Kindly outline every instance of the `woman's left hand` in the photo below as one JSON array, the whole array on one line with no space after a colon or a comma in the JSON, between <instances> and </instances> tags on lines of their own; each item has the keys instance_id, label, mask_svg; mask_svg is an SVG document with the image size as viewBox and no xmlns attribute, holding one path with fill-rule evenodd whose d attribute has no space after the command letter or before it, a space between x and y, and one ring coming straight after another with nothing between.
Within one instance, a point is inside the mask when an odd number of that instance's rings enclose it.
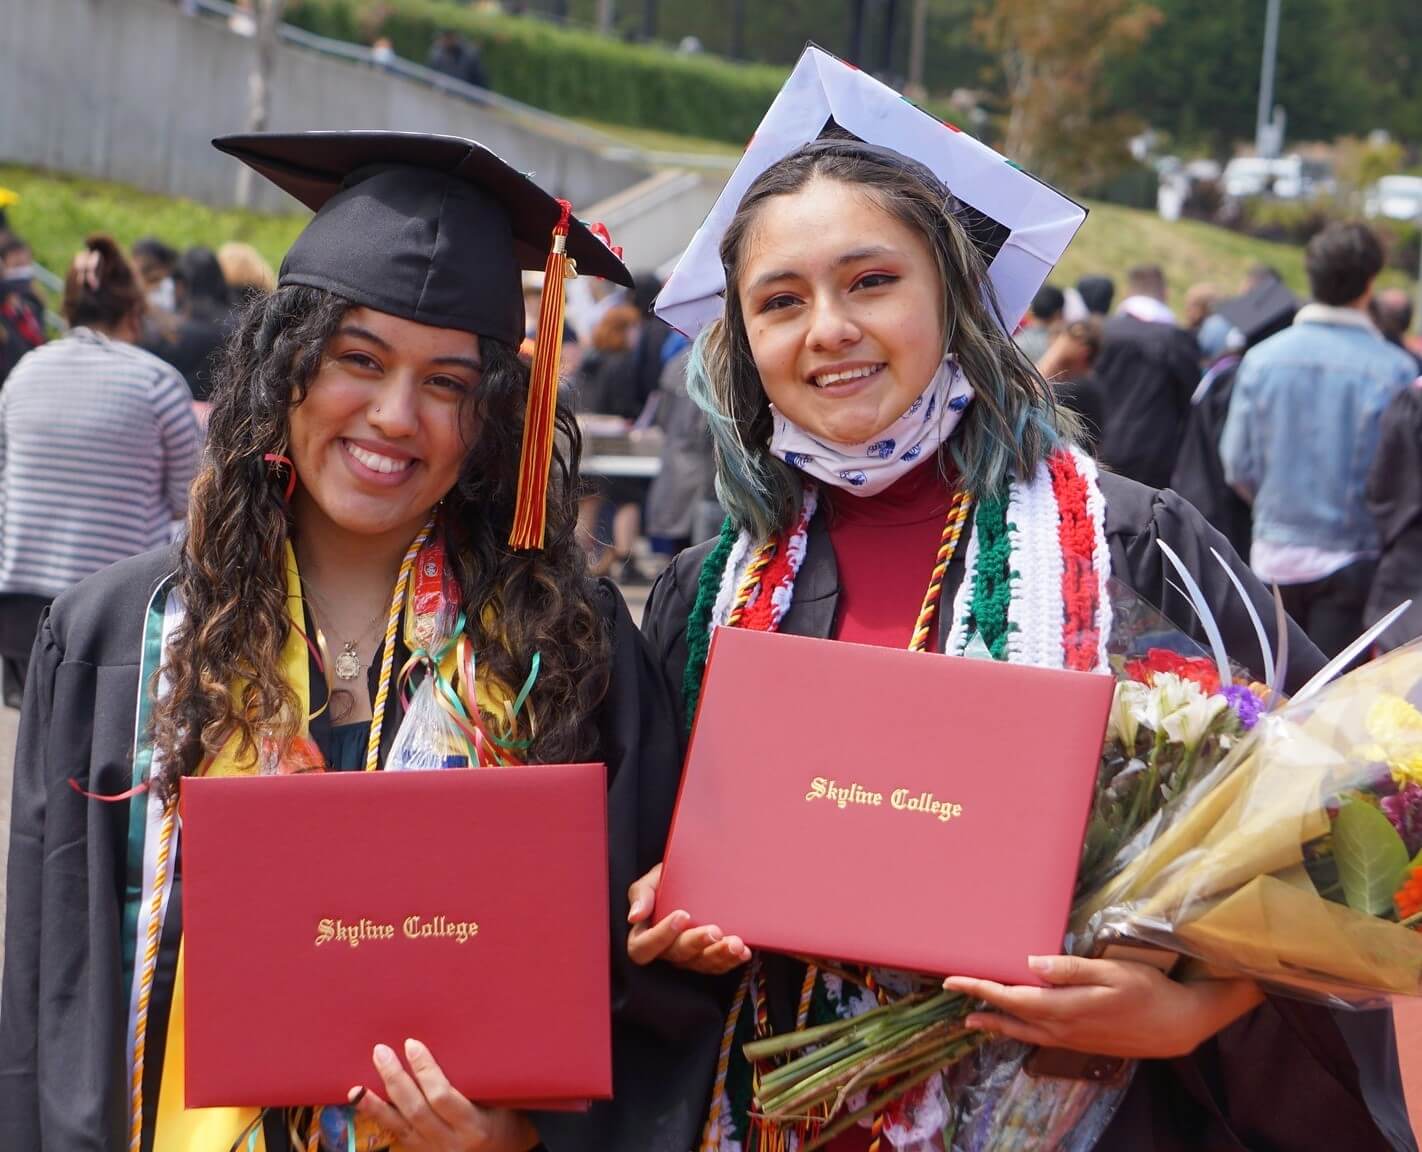
<instances>
[{"instance_id":1,"label":"woman's left hand","mask_svg":"<svg viewBox=\"0 0 1422 1152\"><path fill-rule=\"evenodd\" d=\"M995 1012L975 1012L967 1018L967 1027L996 1033L1029 1044L1135 1059L1167 1059L1182 1056L1260 1003L1264 997L1255 982L1240 979L1176 982L1150 965L1131 961L1083 959L1075 956L1029 957L1029 963L1050 987L1009 986L986 980L950 976L943 987L986 1002Z\"/></svg>"},{"instance_id":2,"label":"woman's left hand","mask_svg":"<svg viewBox=\"0 0 1422 1152\"><path fill-rule=\"evenodd\" d=\"M373 1053L373 1062L384 1083L389 1102L372 1092L355 1089L351 1092L358 1112L373 1121L395 1138L399 1152L527 1152L539 1143L536 1129L524 1114L513 1110L480 1108L461 1095L451 1085L427 1048L415 1039L404 1042L408 1072L392 1049L378 1044Z\"/></svg>"}]
</instances>

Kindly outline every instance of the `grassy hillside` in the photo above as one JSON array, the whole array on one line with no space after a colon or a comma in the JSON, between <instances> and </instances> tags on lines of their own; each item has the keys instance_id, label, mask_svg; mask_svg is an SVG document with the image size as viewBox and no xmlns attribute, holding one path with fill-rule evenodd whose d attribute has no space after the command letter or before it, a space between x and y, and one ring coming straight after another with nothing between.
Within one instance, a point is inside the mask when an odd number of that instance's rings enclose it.
<instances>
[{"instance_id":1,"label":"grassy hillside","mask_svg":"<svg viewBox=\"0 0 1422 1152\"><path fill-rule=\"evenodd\" d=\"M20 193L22 201L8 211L12 226L31 243L41 264L61 274L87 233L106 230L126 245L145 235L155 235L177 248L200 243L214 248L229 239L251 242L276 267L306 216L270 216L212 209L192 202L149 195L124 186L51 175L0 165L0 185ZM1306 293L1302 249L1260 241L1197 222L1166 222L1148 212L1097 203L1051 280L1065 287L1089 272L1110 275L1120 284L1129 266L1152 261L1166 268L1173 306L1180 307L1187 286L1200 281L1213 282L1225 295L1238 291L1247 266L1261 261L1276 266L1295 292ZM1405 283L1396 273L1389 273L1388 282Z\"/></svg>"},{"instance_id":2,"label":"grassy hillside","mask_svg":"<svg viewBox=\"0 0 1422 1152\"><path fill-rule=\"evenodd\" d=\"M6 211L11 227L31 245L40 264L62 276L87 234L105 231L126 247L141 237L155 236L177 249L201 244L213 248L231 240L250 242L275 268L308 216L272 216L229 210L217 210L193 202L149 194L121 185L55 175L0 165L0 186L18 192L22 200Z\"/></svg>"},{"instance_id":3,"label":"grassy hillside","mask_svg":"<svg viewBox=\"0 0 1422 1152\"><path fill-rule=\"evenodd\" d=\"M1183 306L1186 289L1198 282L1212 283L1224 296L1239 292L1247 267L1263 262L1277 268L1290 287L1302 296L1307 294L1302 249L1258 240L1196 221L1168 222L1149 212L1103 203L1091 203L1088 218L1050 279L1063 288L1087 274L1106 274L1117 282L1117 300L1121 298L1126 273L1132 266L1152 262L1164 267L1170 292L1170 304L1178 310Z\"/></svg>"}]
</instances>

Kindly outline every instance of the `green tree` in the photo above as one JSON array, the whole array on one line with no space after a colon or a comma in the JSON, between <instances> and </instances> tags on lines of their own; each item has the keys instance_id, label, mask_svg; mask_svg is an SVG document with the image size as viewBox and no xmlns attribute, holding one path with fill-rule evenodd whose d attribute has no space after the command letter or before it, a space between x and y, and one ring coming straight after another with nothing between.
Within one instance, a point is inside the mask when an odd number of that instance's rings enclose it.
<instances>
[{"instance_id":1,"label":"green tree","mask_svg":"<svg viewBox=\"0 0 1422 1152\"><path fill-rule=\"evenodd\" d=\"M1356 21L1354 40L1359 66L1366 71L1370 122L1356 128L1382 127L1408 144L1415 153L1422 153L1422 4L1415 0L1336 0L1343 19Z\"/></svg>"},{"instance_id":2,"label":"green tree","mask_svg":"<svg viewBox=\"0 0 1422 1152\"><path fill-rule=\"evenodd\" d=\"M1002 147L1007 156L1045 179L1073 187L1091 186L1114 174L1128 162L1126 140L1140 125L1133 115L1111 106L1101 75L1107 62L1136 48L1160 17L1155 8L1138 0L986 0L975 23L985 45L996 53L1006 108Z\"/></svg>"},{"instance_id":3,"label":"green tree","mask_svg":"<svg viewBox=\"0 0 1422 1152\"><path fill-rule=\"evenodd\" d=\"M1154 0L1163 18L1137 52L1117 57L1106 72L1114 104L1134 108L1153 126L1169 133L1185 146L1197 146L1217 155L1227 155L1238 142L1253 141L1265 20L1264 0L1203 4L1195 0ZM1288 140L1329 139L1344 132L1366 130L1372 73L1361 47L1372 28L1361 8L1377 8L1385 0L1283 0L1275 87L1276 101L1286 109Z\"/></svg>"}]
</instances>

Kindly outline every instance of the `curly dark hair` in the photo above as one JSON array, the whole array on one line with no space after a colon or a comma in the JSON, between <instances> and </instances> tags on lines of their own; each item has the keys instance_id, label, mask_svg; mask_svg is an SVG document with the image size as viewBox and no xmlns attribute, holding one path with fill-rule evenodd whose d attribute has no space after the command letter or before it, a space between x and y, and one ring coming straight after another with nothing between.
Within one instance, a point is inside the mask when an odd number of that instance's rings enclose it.
<instances>
[{"instance_id":1,"label":"curly dark hair","mask_svg":"<svg viewBox=\"0 0 1422 1152\"><path fill-rule=\"evenodd\" d=\"M288 286L248 304L218 366L205 458L190 497L187 540L175 579L187 614L166 653L162 670L171 688L154 706L153 738L162 767L154 785L171 800L179 776L189 774L235 734L246 756L267 736L286 742L300 728L295 693L273 673L289 631L283 553L293 523L264 455L285 451L289 409L302 400L350 303L320 289ZM529 375L513 348L481 337L482 380L468 401L476 406L477 429L454 487L445 497L442 515L450 564L462 592L468 635L485 667L507 685L524 681L534 653L542 660L530 700L540 720L529 756L544 763L585 759L596 746L594 711L606 691L609 640L574 532L580 438L574 418L560 403L550 484L546 544L539 552L512 553L506 545L514 509Z\"/></svg>"}]
</instances>

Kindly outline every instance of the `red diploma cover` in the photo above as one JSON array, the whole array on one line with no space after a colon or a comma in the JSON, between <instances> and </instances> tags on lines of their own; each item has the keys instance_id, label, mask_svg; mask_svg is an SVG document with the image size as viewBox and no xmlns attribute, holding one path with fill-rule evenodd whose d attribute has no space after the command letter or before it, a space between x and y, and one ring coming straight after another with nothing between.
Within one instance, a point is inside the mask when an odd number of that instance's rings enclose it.
<instances>
[{"instance_id":1,"label":"red diploma cover","mask_svg":"<svg viewBox=\"0 0 1422 1152\"><path fill-rule=\"evenodd\" d=\"M1113 690L1111 676L1060 671L722 627L716 630L666 854L656 916L684 908L697 924L714 924L750 945L780 952L927 972L1042 984L1027 966L1027 955L1060 953Z\"/></svg>"},{"instance_id":2,"label":"red diploma cover","mask_svg":"<svg viewBox=\"0 0 1422 1152\"><path fill-rule=\"evenodd\" d=\"M183 780L181 809L186 1001L186 1106L343 1104L353 1084L386 1093L370 1062L376 1042L400 1051L409 1036L426 1043L454 1086L473 1101L556 1107L611 1095L610 987L605 771L601 763L392 773L345 773Z\"/></svg>"}]
</instances>

